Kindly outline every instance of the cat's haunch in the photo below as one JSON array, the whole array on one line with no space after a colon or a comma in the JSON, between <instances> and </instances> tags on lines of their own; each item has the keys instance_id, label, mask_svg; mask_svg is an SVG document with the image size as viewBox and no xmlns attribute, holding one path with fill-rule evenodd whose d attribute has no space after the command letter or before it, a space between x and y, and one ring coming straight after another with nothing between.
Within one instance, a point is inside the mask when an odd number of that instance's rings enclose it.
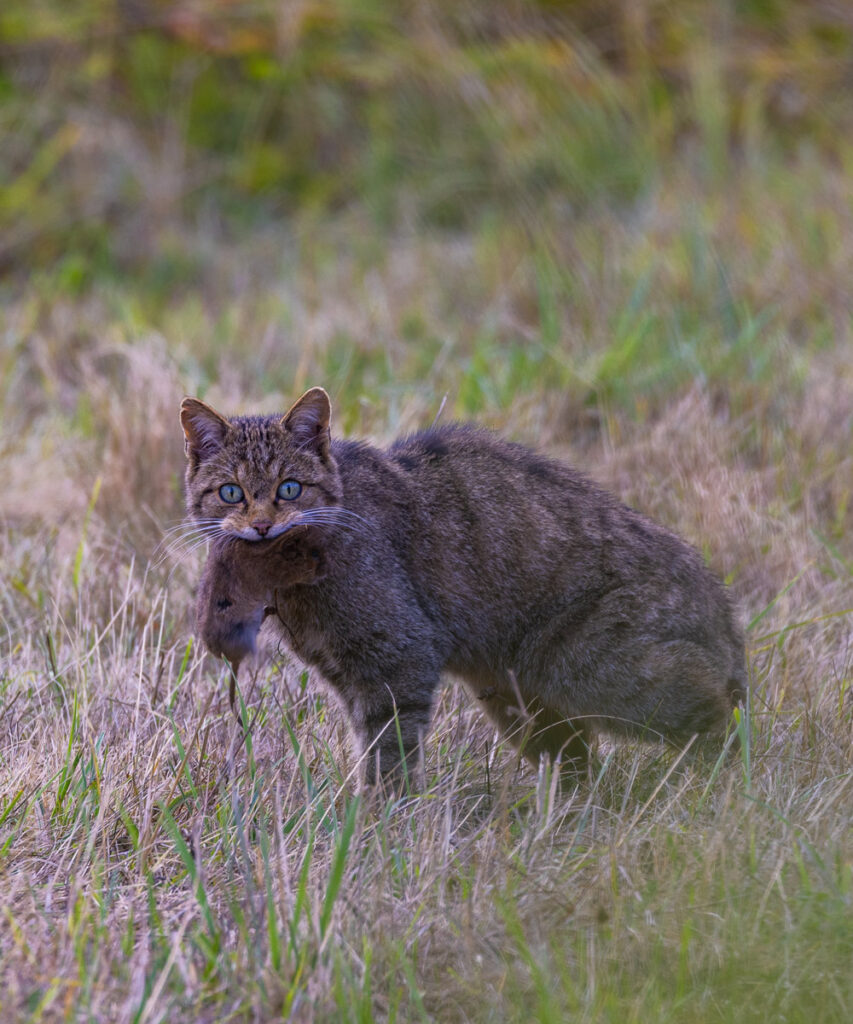
<instances>
[{"instance_id":1,"label":"cat's haunch","mask_svg":"<svg viewBox=\"0 0 853 1024\"><path fill-rule=\"evenodd\" d=\"M198 631L212 651L238 661L252 650L266 608L274 604L280 640L334 689L366 761L368 779L395 774L414 755L428 729L436 690L444 673L457 675L487 713L534 764L545 754L577 769L584 766L594 730L686 742L695 733L722 734L746 688L743 638L725 588L688 543L627 506L570 467L469 425L448 426L405 437L384 450L360 441L332 439L330 402L324 389L312 388L283 416L226 418L196 399L185 399L180 412L187 448L187 506L190 517L215 538L198 593Z\"/></svg>"}]
</instances>

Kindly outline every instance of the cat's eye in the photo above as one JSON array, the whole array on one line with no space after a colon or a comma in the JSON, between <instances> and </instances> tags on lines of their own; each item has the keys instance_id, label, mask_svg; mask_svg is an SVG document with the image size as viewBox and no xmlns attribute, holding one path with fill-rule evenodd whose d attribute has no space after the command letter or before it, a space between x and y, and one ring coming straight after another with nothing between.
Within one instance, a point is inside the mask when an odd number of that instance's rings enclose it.
<instances>
[{"instance_id":1,"label":"cat's eye","mask_svg":"<svg viewBox=\"0 0 853 1024\"><path fill-rule=\"evenodd\" d=\"M302 485L294 480L286 480L280 484L277 490L277 496L281 499L290 501L298 498L302 490Z\"/></svg>"},{"instance_id":2,"label":"cat's eye","mask_svg":"<svg viewBox=\"0 0 853 1024\"><path fill-rule=\"evenodd\" d=\"M241 487L233 483L229 483L221 486L219 490L219 495L224 502L231 504L239 503L244 497L244 493Z\"/></svg>"}]
</instances>

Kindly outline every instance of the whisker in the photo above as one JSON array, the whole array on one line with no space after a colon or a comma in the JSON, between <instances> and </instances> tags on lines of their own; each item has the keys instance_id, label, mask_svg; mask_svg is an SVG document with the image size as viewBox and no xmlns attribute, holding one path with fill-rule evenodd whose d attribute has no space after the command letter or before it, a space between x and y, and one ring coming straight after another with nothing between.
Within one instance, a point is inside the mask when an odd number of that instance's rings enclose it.
<instances>
[{"instance_id":1,"label":"whisker","mask_svg":"<svg viewBox=\"0 0 853 1024\"><path fill-rule=\"evenodd\" d=\"M186 558L193 554L197 549L206 545L209 541L210 537L202 537L187 547L182 550L178 550L173 553L173 557L178 558Z\"/></svg>"},{"instance_id":2,"label":"whisker","mask_svg":"<svg viewBox=\"0 0 853 1024\"><path fill-rule=\"evenodd\" d=\"M308 525L314 528L320 529L323 528L333 529L342 532L357 532L355 529L339 522L326 521L322 520L318 520L316 521L311 521Z\"/></svg>"},{"instance_id":3,"label":"whisker","mask_svg":"<svg viewBox=\"0 0 853 1024\"><path fill-rule=\"evenodd\" d=\"M220 525L224 522L222 518L196 519L187 520L165 531L165 535L179 532L185 529L192 529L207 526L216 525Z\"/></svg>"},{"instance_id":4,"label":"whisker","mask_svg":"<svg viewBox=\"0 0 853 1024\"><path fill-rule=\"evenodd\" d=\"M344 506L330 505L321 507L325 510L332 511L351 516L360 519L365 522L369 522L363 516Z\"/></svg>"},{"instance_id":5,"label":"whisker","mask_svg":"<svg viewBox=\"0 0 853 1024\"><path fill-rule=\"evenodd\" d=\"M214 536L217 531L213 528L206 528L202 530L197 530L167 539L158 546L158 550L163 548L169 550L180 547L181 545L198 537L203 536Z\"/></svg>"},{"instance_id":6,"label":"whisker","mask_svg":"<svg viewBox=\"0 0 853 1024\"><path fill-rule=\"evenodd\" d=\"M181 535L170 538L166 538L157 545L155 552L164 549L166 554L170 553L177 550L184 545L200 537L210 537L215 536L221 531L219 527L208 526L187 531Z\"/></svg>"},{"instance_id":7,"label":"whisker","mask_svg":"<svg viewBox=\"0 0 853 1024\"><path fill-rule=\"evenodd\" d=\"M332 512L319 511L303 514L299 518L305 522L320 518L342 522L357 524L359 521L349 517L337 515Z\"/></svg>"},{"instance_id":8,"label":"whisker","mask_svg":"<svg viewBox=\"0 0 853 1024\"><path fill-rule=\"evenodd\" d=\"M334 513L325 513L319 511L315 513L305 514L299 517L300 521L304 522L308 522L319 519L325 519L329 521L341 522L350 525L365 525L356 520L354 520L347 517L335 515Z\"/></svg>"},{"instance_id":9,"label":"whisker","mask_svg":"<svg viewBox=\"0 0 853 1024\"><path fill-rule=\"evenodd\" d=\"M209 539L207 536L202 538L198 539L195 543L188 547L185 553L187 555L191 554L199 548L203 546L208 543Z\"/></svg>"},{"instance_id":10,"label":"whisker","mask_svg":"<svg viewBox=\"0 0 853 1024\"><path fill-rule=\"evenodd\" d=\"M174 535L179 535L182 533L189 533L206 530L222 529L222 524L221 520L216 520L209 523L200 524L196 523L187 525L183 531L174 531Z\"/></svg>"},{"instance_id":11,"label":"whisker","mask_svg":"<svg viewBox=\"0 0 853 1024\"><path fill-rule=\"evenodd\" d=\"M321 513L317 513L309 516L300 517L294 525L321 526L333 526L343 530L358 531L365 528L365 524L360 522L332 515L325 515Z\"/></svg>"},{"instance_id":12,"label":"whisker","mask_svg":"<svg viewBox=\"0 0 853 1024\"><path fill-rule=\"evenodd\" d=\"M166 531L163 535L160 542L162 544L178 536L188 535L201 530L207 529L221 525L221 520L212 520L208 520L185 522Z\"/></svg>"},{"instance_id":13,"label":"whisker","mask_svg":"<svg viewBox=\"0 0 853 1024\"><path fill-rule=\"evenodd\" d=\"M348 509L338 506L322 506L315 509L310 509L300 514L299 520L307 523L324 519L344 525L353 525L357 523L372 528L372 523L360 515Z\"/></svg>"},{"instance_id":14,"label":"whisker","mask_svg":"<svg viewBox=\"0 0 853 1024\"><path fill-rule=\"evenodd\" d=\"M198 547L223 533L219 528L206 527L203 529L194 531L171 541L155 564L157 567L169 558L186 556L192 553ZM156 555L160 549L159 544L154 553Z\"/></svg>"},{"instance_id":15,"label":"whisker","mask_svg":"<svg viewBox=\"0 0 853 1024\"><path fill-rule=\"evenodd\" d=\"M155 560L151 565L158 567L168 560L188 558L200 547L214 539L237 538L231 533L223 529L223 518L203 518L199 519L185 519L165 530L161 539L153 553ZM305 510L293 519L278 536L282 536L295 527L301 525L355 532L373 528L373 524L360 514L342 506L329 505Z\"/></svg>"},{"instance_id":16,"label":"whisker","mask_svg":"<svg viewBox=\"0 0 853 1024\"><path fill-rule=\"evenodd\" d=\"M164 536L188 527L192 527L198 525L204 525L222 523L222 518L195 518L189 519L185 518L169 527L163 531Z\"/></svg>"}]
</instances>

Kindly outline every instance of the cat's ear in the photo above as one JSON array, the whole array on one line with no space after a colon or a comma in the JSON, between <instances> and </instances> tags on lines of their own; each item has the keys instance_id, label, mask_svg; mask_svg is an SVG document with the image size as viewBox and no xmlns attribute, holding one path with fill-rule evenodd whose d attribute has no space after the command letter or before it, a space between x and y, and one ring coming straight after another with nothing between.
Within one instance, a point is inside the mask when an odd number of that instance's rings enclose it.
<instances>
[{"instance_id":1,"label":"cat's ear","mask_svg":"<svg viewBox=\"0 0 853 1024\"><path fill-rule=\"evenodd\" d=\"M293 405L281 421L283 429L292 435L293 439L301 446L314 448L323 460L328 456L330 441L330 430L331 408L329 396L322 387L314 387L304 393Z\"/></svg>"},{"instance_id":2,"label":"cat's ear","mask_svg":"<svg viewBox=\"0 0 853 1024\"><path fill-rule=\"evenodd\" d=\"M185 437L185 448L188 458L206 459L222 447L229 427L228 421L207 404L197 399L185 397L181 403L180 418Z\"/></svg>"}]
</instances>

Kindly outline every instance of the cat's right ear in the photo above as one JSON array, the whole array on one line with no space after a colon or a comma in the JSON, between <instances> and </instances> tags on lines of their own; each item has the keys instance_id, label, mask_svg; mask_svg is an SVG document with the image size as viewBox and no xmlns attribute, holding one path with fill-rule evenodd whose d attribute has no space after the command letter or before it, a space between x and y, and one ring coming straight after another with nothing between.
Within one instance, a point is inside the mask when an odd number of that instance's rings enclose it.
<instances>
[{"instance_id":1,"label":"cat's right ear","mask_svg":"<svg viewBox=\"0 0 853 1024\"><path fill-rule=\"evenodd\" d=\"M185 397L181 403L180 418L185 437L185 450L188 458L195 458L201 461L209 457L222 447L229 427L228 421L207 404L197 399Z\"/></svg>"}]
</instances>

